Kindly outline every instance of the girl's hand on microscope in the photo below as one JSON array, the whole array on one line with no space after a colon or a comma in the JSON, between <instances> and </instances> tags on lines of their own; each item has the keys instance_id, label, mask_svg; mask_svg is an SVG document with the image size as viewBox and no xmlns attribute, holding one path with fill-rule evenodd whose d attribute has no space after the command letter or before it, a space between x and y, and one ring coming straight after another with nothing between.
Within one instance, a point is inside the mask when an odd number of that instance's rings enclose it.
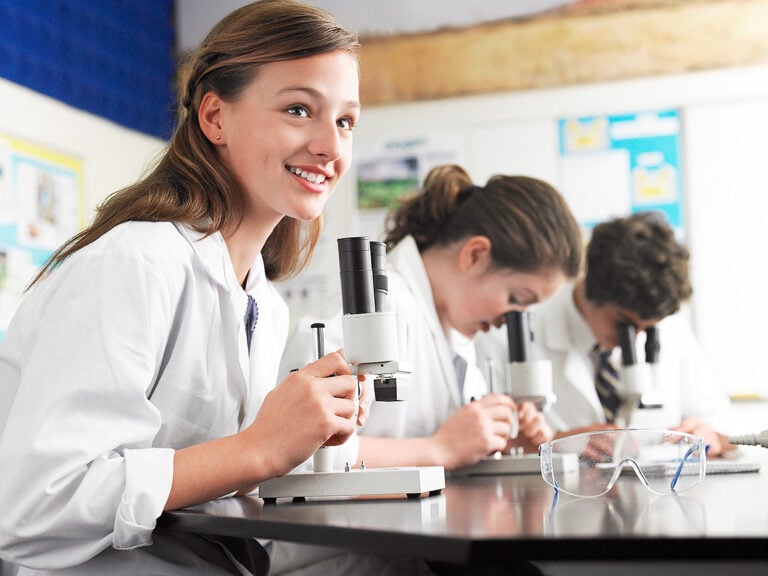
<instances>
[{"instance_id":1,"label":"girl's hand on microscope","mask_svg":"<svg viewBox=\"0 0 768 576\"><path fill-rule=\"evenodd\" d=\"M511 440L510 447L522 447L525 453L537 453L539 445L549 441L555 436L543 415L532 402L523 402L517 405L519 426L519 433L517 438Z\"/></svg>"},{"instance_id":2,"label":"girl's hand on microscope","mask_svg":"<svg viewBox=\"0 0 768 576\"><path fill-rule=\"evenodd\" d=\"M254 447L269 447L271 452L269 460L270 477L287 473L310 457L320 446L343 444L355 430L353 419L356 408L357 382L341 353L332 352L296 371L290 373L285 380L267 394L254 422L243 432L249 436L249 444Z\"/></svg>"},{"instance_id":3,"label":"girl's hand on microscope","mask_svg":"<svg viewBox=\"0 0 768 576\"><path fill-rule=\"evenodd\" d=\"M487 394L480 399L463 406L452 414L440 427L432 437L438 448L440 456L438 460L447 469L454 469L473 464L492 453L505 449L510 431L510 424L515 404L509 396L502 394Z\"/></svg>"}]
</instances>

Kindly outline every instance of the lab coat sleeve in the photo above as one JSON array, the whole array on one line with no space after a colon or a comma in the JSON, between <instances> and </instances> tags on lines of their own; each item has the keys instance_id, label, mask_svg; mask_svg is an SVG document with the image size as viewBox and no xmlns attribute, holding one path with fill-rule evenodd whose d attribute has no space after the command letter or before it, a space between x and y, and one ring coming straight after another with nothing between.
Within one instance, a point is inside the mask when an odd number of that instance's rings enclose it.
<instances>
[{"instance_id":1,"label":"lab coat sleeve","mask_svg":"<svg viewBox=\"0 0 768 576\"><path fill-rule=\"evenodd\" d=\"M679 348L681 396L681 417L695 416L720 433L727 434L738 432L740 428L734 413L730 400L724 390L712 364L689 325L678 318L674 318L674 323L670 322L670 331L674 336L673 344ZM662 331L662 337L666 334Z\"/></svg>"},{"instance_id":2,"label":"lab coat sleeve","mask_svg":"<svg viewBox=\"0 0 768 576\"><path fill-rule=\"evenodd\" d=\"M77 252L26 298L19 311L20 330L14 331L16 342L7 343L18 350L18 390L0 445L0 548L8 559L32 568L57 568L81 564L109 546L120 549L150 544L152 531L170 492L173 470L173 449L151 447L162 420L159 412L148 400L145 393L158 374L176 303L168 282L168 264L148 262L142 255L123 250Z\"/></svg>"}]
</instances>

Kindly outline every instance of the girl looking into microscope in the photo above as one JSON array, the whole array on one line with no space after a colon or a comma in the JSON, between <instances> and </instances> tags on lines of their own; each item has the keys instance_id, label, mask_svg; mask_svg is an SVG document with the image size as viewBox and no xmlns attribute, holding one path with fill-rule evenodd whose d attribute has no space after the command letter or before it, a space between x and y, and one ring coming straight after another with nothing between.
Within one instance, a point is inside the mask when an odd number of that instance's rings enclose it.
<instances>
[{"instance_id":1,"label":"girl looking into microscope","mask_svg":"<svg viewBox=\"0 0 768 576\"><path fill-rule=\"evenodd\" d=\"M449 470L471 465L491 454L517 445L530 452L552 437L551 429L532 403L517 404L506 394L490 394L475 360L472 336L503 324L504 314L545 300L579 272L583 251L578 225L560 194L544 181L522 176L494 176L483 186L475 186L467 172L458 165L443 165L430 170L419 192L391 212L386 225L389 305L407 324L407 358L412 364L409 398L403 402L372 402L366 425L362 428L356 461L371 467L442 465ZM288 346L281 370L307 363L312 346L308 320L301 320ZM322 318L334 345L341 345L341 316L340 311ZM515 409L519 411L520 433L515 441L508 439Z\"/></svg>"}]
</instances>

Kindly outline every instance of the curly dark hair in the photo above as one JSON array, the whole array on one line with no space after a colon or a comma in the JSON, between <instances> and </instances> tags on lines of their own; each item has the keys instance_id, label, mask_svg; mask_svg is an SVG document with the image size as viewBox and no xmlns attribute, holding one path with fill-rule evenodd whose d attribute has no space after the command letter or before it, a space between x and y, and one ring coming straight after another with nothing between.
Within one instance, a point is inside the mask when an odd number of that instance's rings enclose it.
<instances>
[{"instance_id":1,"label":"curly dark hair","mask_svg":"<svg viewBox=\"0 0 768 576\"><path fill-rule=\"evenodd\" d=\"M674 231L660 212L639 212L627 217L614 219L600 224L594 228L587 252L586 269L586 297L597 305L612 303L635 312L643 319L661 319L678 311L682 303L692 295L692 289L689 279L689 253L686 247L676 240Z\"/></svg>"}]
</instances>

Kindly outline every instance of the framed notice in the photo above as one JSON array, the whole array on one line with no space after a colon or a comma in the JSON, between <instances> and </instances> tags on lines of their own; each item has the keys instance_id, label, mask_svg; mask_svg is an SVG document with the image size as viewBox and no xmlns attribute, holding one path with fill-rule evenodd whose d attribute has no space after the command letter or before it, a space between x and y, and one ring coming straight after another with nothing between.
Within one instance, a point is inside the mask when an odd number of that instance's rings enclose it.
<instances>
[{"instance_id":1,"label":"framed notice","mask_svg":"<svg viewBox=\"0 0 768 576\"><path fill-rule=\"evenodd\" d=\"M38 269L58 246L82 228L85 218L82 160L18 139L0 134L0 339L2 338L25 289Z\"/></svg>"},{"instance_id":2,"label":"framed notice","mask_svg":"<svg viewBox=\"0 0 768 576\"><path fill-rule=\"evenodd\" d=\"M680 161L680 119L677 110L664 110L655 112L560 119L558 124L560 151L560 188L581 225L588 230L601 221L639 211L658 211L664 214L679 236L684 236L682 181Z\"/></svg>"}]
</instances>

